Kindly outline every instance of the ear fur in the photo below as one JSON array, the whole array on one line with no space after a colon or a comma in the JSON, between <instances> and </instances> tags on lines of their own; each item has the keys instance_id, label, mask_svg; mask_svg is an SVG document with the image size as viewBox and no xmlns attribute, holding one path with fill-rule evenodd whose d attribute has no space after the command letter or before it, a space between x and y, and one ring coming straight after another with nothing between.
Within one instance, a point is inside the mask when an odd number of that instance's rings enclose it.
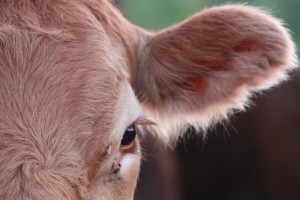
<instances>
[{"instance_id":1,"label":"ear fur","mask_svg":"<svg viewBox=\"0 0 300 200\"><path fill-rule=\"evenodd\" d=\"M287 30L283 26L281 22L261 10L249 6L235 5L226 5L205 10L197 14L180 24L154 34L144 33L144 39L139 46L137 54L138 66L136 81L134 86L139 97L144 104L148 113L158 125L154 128L158 135L168 141L177 139L181 129L188 125L192 125L197 128L205 129L212 123L224 118L238 110L243 110L247 104L249 96L254 92L269 88L286 79L288 71L297 66L297 59L294 45Z\"/></svg>"}]
</instances>

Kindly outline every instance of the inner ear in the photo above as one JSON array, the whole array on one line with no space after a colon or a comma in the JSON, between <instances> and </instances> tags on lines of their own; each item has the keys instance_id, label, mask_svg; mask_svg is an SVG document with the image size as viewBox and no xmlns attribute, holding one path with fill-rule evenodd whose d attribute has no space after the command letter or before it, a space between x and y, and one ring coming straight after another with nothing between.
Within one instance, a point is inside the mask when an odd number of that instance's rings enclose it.
<instances>
[{"instance_id":1,"label":"inner ear","mask_svg":"<svg viewBox=\"0 0 300 200\"><path fill-rule=\"evenodd\" d=\"M259 51L261 47L260 48L259 44L254 41L248 40L244 40L246 41L243 41L238 44L232 48L235 51L239 53L244 52Z\"/></svg>"},{"instance_id":2,"label":"inner ear","mask_svg":"<svg viewBox=\"0 0 300 200\"><path fill-rule=\"evenodd\" d=\"M212 60L208 61L200 59L198 60L193 61L196 65L205 67L206 69L214 71L224 71L228 69L229 69L229 67L228 63L225 62L227 61L216 61Z\"/></svg>"}]
</instances>

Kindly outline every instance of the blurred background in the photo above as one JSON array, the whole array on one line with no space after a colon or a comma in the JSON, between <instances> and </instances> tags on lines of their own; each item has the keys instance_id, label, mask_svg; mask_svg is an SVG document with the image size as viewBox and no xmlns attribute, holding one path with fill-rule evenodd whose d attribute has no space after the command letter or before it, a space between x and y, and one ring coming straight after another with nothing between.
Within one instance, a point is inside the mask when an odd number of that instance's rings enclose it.
<instances>
[{"instance_id":1,"label":"blurred background","mask_svg":"<svg viewBox=\"0 0 300 200\"><path fill-rule=\"evenodd\" d=\"M160 142L150 136L143 141L146 152L146 156L142 164L142 170L136 193L135 200L300 200L300 70L293 71L291 80L253 99L254 103L249 112L236 114L226 125L220 125L210 132L205 141L200 135L196 136L191 128L188 139L180 142L174 151L163 148ZM117 4L127 18L134 23L150 30L159 30L182 20L198 11L211 6L229 3L229 1L219 0L118 0ZM255 0L241 1L231 0L230 3L244 3L265 8L284 21L291 32L299 48L300 46L300 0Z\"/></svg>"}]
</instances>

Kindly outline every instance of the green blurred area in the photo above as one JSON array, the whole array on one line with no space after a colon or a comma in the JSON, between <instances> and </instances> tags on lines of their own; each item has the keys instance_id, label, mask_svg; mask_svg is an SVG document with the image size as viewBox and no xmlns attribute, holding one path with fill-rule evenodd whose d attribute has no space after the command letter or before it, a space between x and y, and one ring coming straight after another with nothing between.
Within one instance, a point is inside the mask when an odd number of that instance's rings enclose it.
<instances>
[{"instance_id":1,"label":"green blurred area","mask_svg":"<svg viewBox=\"0 0 300 200\"><path fill-rule=\"evenodd\" d=\"M124 15L130 20L134 23L143 27L147 28L151 30L158 30L178 22L193 14L198 11L208 7L225 4L232 3L240 3L257 6L266 9L270 11L276 16L284 21L286 25L290 30L299 48L300 44L300 0L255 0L241 1L233 0L229 1L221 0L119 0L124 10Z\"/></svg>"}]
</instances>

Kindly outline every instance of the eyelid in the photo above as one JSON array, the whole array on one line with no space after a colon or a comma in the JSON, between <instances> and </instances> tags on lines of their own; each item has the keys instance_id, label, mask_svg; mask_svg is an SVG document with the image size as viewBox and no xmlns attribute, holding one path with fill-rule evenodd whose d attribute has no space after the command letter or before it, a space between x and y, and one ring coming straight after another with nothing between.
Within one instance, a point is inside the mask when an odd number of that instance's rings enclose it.
<instances>
[{"instance_id":1,"label":"eyelid","mask_svg":"<svg viewBox=\"0 0 300 200\"><path fill-rule=\"evenodd\" d=\"M156 125L156 123L150 120L143 116L143 117L138 118L135 122L134 122L131 124L138 125Z\"/></svg>"}]
</instances>

